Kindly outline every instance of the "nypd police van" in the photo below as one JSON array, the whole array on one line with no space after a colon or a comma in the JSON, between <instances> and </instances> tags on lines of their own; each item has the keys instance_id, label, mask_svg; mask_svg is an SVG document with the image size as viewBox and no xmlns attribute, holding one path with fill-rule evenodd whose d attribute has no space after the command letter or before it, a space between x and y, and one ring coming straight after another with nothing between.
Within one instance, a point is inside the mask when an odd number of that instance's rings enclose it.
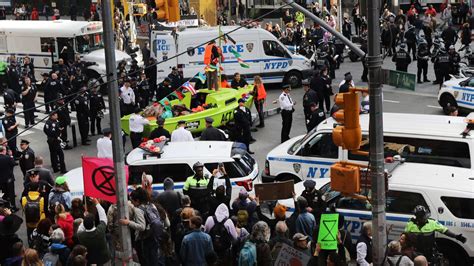
<instances>
[{"instance_id":1,"label":"nypd police van","mask_svg":"<svg viewBox=\"0 0 474 266\"><path fill-rule=\"evenodd\" d=\"M444 109L447 113L447 106L455 106L465 111L470 112L474 109L474 77L466 77L464 78L453 78L443 83L438 93L438 102Z\"/></svg>"},{"instance_id":2,"label":"nypd police van","mask_svg":"<svg viewBox=\"0 0 474 266\"><path fill-rule=\"evenodd\" d=\"M384 125L385 157L399 155L406 159L406 164L413 163L420 165L442 165L451 167L454 176L472 176L473 170L474 145L472 134L462 135L468 125L463 117L457 117L434 115L402 114L396 113L384 113ZM307 134L295 137L281 144L268 153L265 164L265 168L262 174L262 182L292 180L296 183L307 178L316 179L330 176L330 168L333 163L340 160L344 160L356 162L367 161L367 157L349 153L333 143L332 136L333 127L337 122L332 118L328 118ZM363 137L361 151L369 151L369 141L368 136L369 114L360 114L360 121Z\"/></svg>"},{"instance_id":3,"label":"nypd police van","mask_svg":"<svg viewBox=\"0 0 474 266\"><path fill-rule=\"evenodd\" d=\"M216 39L216 44L221 46L224 59L222 63L223 73L231 78L236 71L246 77L250 82L254 75L260 75L265 83L279 83L284 82L296 87L300 85L302 80L312 75L311 61L303 56L291 52L271 33L261 28L238 28L234 26L220 27L223 34L229 33L229 38L220 41ZM164 31L152 31L150 40L152 57L156 58L158 62L164 61L157 68L157 77L159 81L167 77L173 67L177 66L183 73L185 79L193 78L198 72L204 72L205 65L203 61L204 57L205 45L199 46L219 36L219 27L214 27L202 28L188 28L178 32ZM235 51L240 54L243 61L248 64L249 68L242 68L231 50ZM185 53L175 58L171 57L183 53ZM235 40L235 45L231 40Z\"/></svg>"},{"instance_id":4,"label":"nypd police van","mask_svg":"<svg viewBox=\"0 0 474 266\"><path fill-rule=\"evenodd\" d=\"M242 149L236 143L224 141L197 141L193 142L168 142L164 147L160 156L153 156L139 148L134 149L127 156L126 161L129 171L129 186L140 185L142 173L145 172L153 177L153 189L159 191L164 191L163 182L165 178L170 177L174 180L176 190L182 190L184 183L188 177L194 175L193 166L198 161L204 165L204 176L211 176L213 170L218 168L218 163L223 163L232 185L232 199L237 198L240 190L243 189L250 193L253 191L253 183L259 172L257 163L246 151ZM76 168L65 174L73 198L80 198L84 195L82 168ZM225 183L223 176L214 180L214 188Z\"/></svg>"},{"instance_id":5,"label":"nypd police van","mask_svg":"<svg viewBox=\"0 0 474 266\"><path fill-rule=\"evenodd\" d=\"M470 175L458 175L452 166L438 165L421 165L417 163L403 163L390 169L388 181L388 190L386 194L386 220L387 236L389 240L398 240L407 223L413 216L413 210L418 205L422 205L429 209L432 219L437 220L455 234L462 234L468 241L463 243L439 233L436 234L436 243L439 250L450 263L449 265L472 265L474 261L474 178ZM360 200L345 196L339 192L331 190L329 177L317 180L317 186L321 186L320 190L323 194L323 197L329 205L335 206L337 212L344 216L344 228L350 232L354 242L359 237L363 223L372 220L371 205L368 200ZM295 185L295 194L300 196L304 188L301 182ZM291 200L281 200L280 203L292 208L295 201Z\"/></svg>"}]
</instances>

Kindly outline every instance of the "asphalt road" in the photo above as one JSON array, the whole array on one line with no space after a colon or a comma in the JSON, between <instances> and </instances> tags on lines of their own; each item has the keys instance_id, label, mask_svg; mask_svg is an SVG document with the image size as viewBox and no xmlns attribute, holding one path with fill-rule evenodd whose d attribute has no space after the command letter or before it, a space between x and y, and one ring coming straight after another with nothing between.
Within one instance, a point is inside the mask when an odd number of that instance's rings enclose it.
<instances>
[{"instance_id":1,"label":"asphalt road","mask_svg":"<svg viewBox=\"0 0 474 266\"><path fill-rule=\"evenodd\" d=\"M438 86L429 83L425 83L418 86L414 92L407 90L384 86L383 103L383 108L384 112L394 112L432 114L442 115L441 109L438 104L436 97ZM253 137L258 140L251 145L251 150L255 152L254 156L258 162L260 169L263 169L266 154L280 143L281 118L278 114L265 119L265 123L266 127L257 131L252 133ZM30 130L25 132L22 136L18 137L18 141L23 138L31 141L30 147L39 155L44 157L46 167L50 167L49 151L46 141L46 135L42 132L44 121ZM92 145L88 146L78 146L71 150L64 151L66 160L66 166L68 170L81 166L81 156L96 156L96 140L101 136L92 136ZM291 132L291 137L307 133L306 132L302 107L303 89L298 88L291 91L292 98L296 101L296 110L293 117L293 124ZM343 78L345 72L352 72L356 86L368 86L359 80L362 72L362 66L360 62L351 62L347 59L336 72L336 78L333 82L334 92L337 92L337 85ZM281 94L280 86L273 86L267 86L267 102L264 108L269 109L279 107L271 102ZM23 178L20 169L16 166L15 170L16 180L16 192L18 196L23 190L22 182ZM388 57L384 62L383 68L394 69L394 65ZM412 63L409 68L410 73L416 73L416 63ZM102 122L102 127L105 128L109 123L108 114ZM432 81L434 78L432 66L430 64L429 73L429 77ZM43 112L39 113L38 119L46 116L44 113L44 107L40 107ZM23 227L19 233L24 238L26 238L25 228ZM24 126L23 115L19 115L18 121ZM130 140L127 141L126 151L130 151ZM75 121L75 111L71 115ZM0 101L0 105L3 105L3 97ZM17 214L21 216L23 215L20 210ZM20 132L25 128L21 125Z\"/></svg>"}]
</instances>

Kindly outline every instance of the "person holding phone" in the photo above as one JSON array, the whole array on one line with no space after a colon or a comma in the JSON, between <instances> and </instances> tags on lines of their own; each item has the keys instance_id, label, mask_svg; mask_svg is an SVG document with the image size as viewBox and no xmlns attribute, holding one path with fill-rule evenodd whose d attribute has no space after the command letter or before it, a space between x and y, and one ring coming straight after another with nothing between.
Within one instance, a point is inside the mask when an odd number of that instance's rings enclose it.
<instances>
[{"instance_id":1,"label":"person holding phone","mask_svg":"<svg viewBox=\"0 0 474 266\"><path fill-rule=\"evenodd\" d=\"M210 202L210 213L214 213L219 205L223 203L230 209L230 202L231 198L232 188L229 176L228 176L223 163L219 163L218 168L214 169L211 177L208 184L208 190L211 191ZM216 188L214 191L214 183L218 183ZM222 179L224 179L225 184L222 184Z\"/></svg>"}]
</instances>

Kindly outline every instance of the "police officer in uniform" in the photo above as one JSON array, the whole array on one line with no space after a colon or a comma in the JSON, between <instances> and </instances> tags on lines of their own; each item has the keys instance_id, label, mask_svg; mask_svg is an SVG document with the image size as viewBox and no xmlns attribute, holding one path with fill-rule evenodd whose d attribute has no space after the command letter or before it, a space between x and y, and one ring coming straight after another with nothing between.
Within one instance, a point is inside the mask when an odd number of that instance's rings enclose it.
<instances>
[{"instance_id":1,"label":"police officer in uniform","mask_svg":"<svg viewBox=\"0 0 474 266\"><path fill-rule=\"evenodd\" d=\"M60 136L61 132L60 129L60 124L58 120L58 116L56 112L51 112L50 117L45 123L43 130L47 137L47 142L49 147L51 163L55 173L61 171L61 173L67 173L66 169L63 150L61 149L60 142L61 144Z\"/></svg>"},{"instance_id":2,"label":"police officer in uniform","mask_svg":"<svg viewBox=\"0 0 474 266\"><path fill-rule=\"evenodd\" d=\"M418 83L422 83L422 71L423 73L423 81L426 82L430 82L427 77L428 66L428 62L430 54L430 52L428 48L427 43L425 39L422 39L419 44L418 46L417 55L417 81Z\"/></svg>"},{"instance_id":3,"label":"police officer in uniform","mask_svg":"<svg viewBox=\"0 0 474 266\"><path fill-rule=\"evenodd\" d=\"M438 55L436 57L432 57L432 61L434 64L433 66L435 71L436 81L433 83L442 85L445 80L449 80L449 76L450 66L451 63L449 54L446 51L444 47L440 47Z\"/></svg>"},{"instance_id":4,"label":"police officer in uniform","mask_svg":"<svg viewBox=\"0 0 474 266\"><path fill-rule=\"evenodd\" d=\"M292 99L290 95L290 90L291 90L289 85L284 85L282 90L283 90L278 99L281 111L282 120L281 139L281 143L285 142L286 140L290 139L289 135L291 130L292 122L292 115L294 111L294 107L295 103Z\"/></svg>"},{"instance_id":5,"label":"police officer in uniform","mask_svg":"<svg viewBox=\"0 0 474 266\"><path fill-rule=\"evenodd\" d=\"M183 83L183 78L179 71L177 67L173 67L172 70L172 71L168 76L168 77L171 81L170 83L173 90L174 90L180 87L184 82Z\"/></svg>"},{"instance_id":6,"label":"police officer in uniform","mask_svg":"<svg viewBox=\"0 0 474 266\"><path fill-rule=\"evenodd\" d=\"M60 137L62 141L62 142L66 143L65 147L64 148L65 150L69 149L73 149L67 144L69 143L68 138L68 128L71 124L71 120L69 110L67 104L65 104L65 101L62 94L58 94L57 109L56 111L58 116L59 123Z\"/></svg>"},{"instance_id":7,"label":"police officer in uniform","mask_svg":"<svg viewBox=\"0 0 474 266\"><path fill-rule=\"evenodd\" d=\"M11 150L14 157L17 157L17 139L16 135L18 134L18 127L19 123L16 121L14 109L10 108L6 109L6 114L2 121L3 127L5 131L5 136L8 140L8 146L10 150Z\"/></svg>"},{"instance_id":8,"label":"police officer in uniform","mask_svg":"<svg viewBox=\"0 0 474 266\"><path fill-rule=\"evenodd\" d=\"M208 176L203 174L204 165L198 161L193 165L194 175L187 178L184 184L183 189L183 193L191 198L191 207L195 208L200 212L202 217L207 217L209 211L209 207L210 191L207 187L209 182Z\"/></svg>"},{"instance_id":9,"label":"police officer in uniform","mask_svg":"<svg viewBox=\"0 0 474 266\"><path fill-rule=\"evenodd\" d=\"M102 133L101 122L102 117L103 119L105 107L105 102L103 97L99 92L99 87L94 87L91 91L90 98L89 96L90 116L90 125L91 135L94 136L96 131L95 130L96 126L97 128L97 133Z\"/></svg>"},{"instance_id":10,"label":"police officer in uniform","mask_svg":"<svg viewBox=\"0 0 474 266\"><path fill-rule=\"evenodd\" d=\"M153 96L152 91L151 93L150 88L147 77L146 77L145 73L141 73L140 75L140 79L137 84L137 95L139 107L143 109L147 107L150 101L150 100Z\"/></svg>"},{"instance_id":11,"label":"police officer in uniform","mask_svg":"<svg viewBox=\"0 0 474 266\"><path fill-rule=\"evenodd\" d=\"M251 112L245 105L245 99L239 99L238 102L239 106L234 110L234 117L236 133L235 133L237 141L244 143L247 147L247 151L251 154L255 153L250 150L249 146L252 138L250 129L252 124L251 119Z\"/></svg>"},{"instance_id":12,"label":"police officer in uniform","mask_svg":"<svg viewBox=\"0 0 474 266\"><path fill-rule=\"evenodd\" d=\"M156 92L156 100L159 101L161 100L173 91L171 86L170 84L171 80L167 77L158 85Z\"/></svg>"},{"instance_id":13,"label":"police officer in uniform","mask_svg":"<svg viewBox=\"0 0 474 266\"><path fill-rule=\"evenodd\" d=\"M8 68L8 82L9 88L11 88L16 94L16 101L19 102L20 98L19 96L21 92L20 77L20 68L18 67L16 59L10 59L10 64Z\"/></svg>"},{"instance_id":14,"label":"police officer in uniform","mask_svg":"<svg viewBox=\"0 0 474 266\"><path fill-rule=\"evenodd\" d=\"M458 52L456 52L454 45L450 45L449 47L449 51L448 51L450 58L450 74L454 75L458 75L459 73L459 64L461 60L461 58Z\"/></svg>"},{"instance_id":15,"label":"police officer in uniform","mask_svg":"<svg viewBox=\"0 0 474 266\"><path fill-rule=\"evenodd\" d=\"M409 54L406 51L406 44L402 43L400 46L399 50L395 53L392 59L393 63L394 61L396 65L396 70L399 71L407 72L408 65L411 63L411 59Z\"/></svg>"},{"instance_id":16,"label":"police officer in uniform","mask_svg":"<svg viewBox=\"0 0 474 266\"><path fill-rule=\"evenodd\" d=\"M90 110L88 104L88 99L87 86L86 88L85 86L80 89L81 93L79 94L75 100L77 120L78 120L79 131L81 136L81 141L82 145L90 145L90 140L88 139L89 125Z\"/></svg>"},{"instance_id":17,"label":"police officer in uniform","mask_svg":"<svg viewBox=\"0 0 474 266\"><path fill-rule=\"evenodd\" d=\"M311 111L310 106L311 103L319 102L318 97L316 91L310 88L310 82L306 80L305 79L302 83L305 93L303 97L303 106L305 118L306 121L308 121L311 115Z\"/></svg>"},{"instance_id":18,"label":"police officer in uniform","mask_svg":"<svg viewBox=\"0 0 474 266\"><path fill-rule=\"evenodd\" d=\"M55 109L55 102L54 102L57 98L58 94L63 91L62 85L56 73L52 73L50 78L48 80L44 88L44 92L45 102L50 102L45 106L46 110L46 114L47 113Z\"/></svg>"},{"instance_id":19,"label":"police officer in uniform","mask_svg":"<svg viewBox=\"0 0 474 266\"><path fill-rule=\"evenodd\" d=\"M310 104L310 108L311 112L310 116L308 120L306 120L306 125L308 132L312 130L313 128L317 127L320 123L326 119L326 116L323 110L319 108L316 102L314 102Z\"/></svg>"},{"instance_id":20,"label":"police officer in uniform","mask_svg":"<svg viewBox=\"0 0 474 266\"><path fill-rule=\"evenodd\" d=\"M87 80L86 76L82 74L82 68L78 67L77 69L76 67L74 72L70 77L71 82L70 80L71 88L69 95L70 94L78 93L80 89L84 86L86 86L86 80ZM71 101L71 110L74 111L76 110L75 103L75 101ZM74 96L70 96L67 100L71 100Z\"/></svg>"},{"instance_id":21,"label":"police officer in uniform","mask_svg":"<svg viewBox=\"0 0 474 266\"><path fill-rule=\"evenodd\" d=\"M35 100L37 95L37 92L36 85L34 85L29 77L25 77L24 79L24 83L22 91L22 100L24 112L25 122L25 127L29 127L30 123L33 126L34 122Z\"/></svg>"},{"instance_id":22,"label":"police officer in uniform","mask_svg":"<svg viewBox=\"0 0 474 266\"><path fill-rule=\"evenodd\" d=\"M24 176L25 178L26 176L26 172L31 169L35 167L35 154L33 150L29 147L30 142L27 140L22 139L20 143L20 147L21 151L20 154L19 165Z\"/></svg>"}]
</instances>

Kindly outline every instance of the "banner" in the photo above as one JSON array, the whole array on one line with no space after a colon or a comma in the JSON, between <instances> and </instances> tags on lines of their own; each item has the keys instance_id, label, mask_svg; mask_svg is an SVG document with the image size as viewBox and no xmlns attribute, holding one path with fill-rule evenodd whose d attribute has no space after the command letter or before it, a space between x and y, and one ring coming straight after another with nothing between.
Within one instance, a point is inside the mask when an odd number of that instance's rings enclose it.
<instances>
[{"instance_id":1,"label":"banner","mask_svg":"<svg viewBox=\"0 0 474 266\"><path fill-rule=\"evenodd\" d=\"M281 182L267 183L255 184L255 193L257 197L258 197L260 201L266 201L292 198L294 189L294 183L293 179L288 181Z\"/></svg>"},{"instance_id":2,"label":"banner","mask_svg":"<svg viewBox=\"0 0 474 266\"><path fill-rule=\"evenodd\" d=\"M322 214L320 222L319 230L318 241L322 250L337 250L337 246L338 224L339 214L335 213L331 213L329 214Z\"/></svg>"},{"instance_id":3,"label":"banner","mask_svg":"<svg viewBox=\"0 0 474 266\"><path fill-rule=\"evenodd\" d=\"M102 199L108 201L112 203L116 203L116 196L115 173L113 162L111 158L82 157L82 162L84 185L84 195L87 196ZM125 166L126 180L126 184L128 184L128 166Z\"/></svg>"},{"instance_id":4,"label":"banner","mask_svg":"<svg viewBox=\"0 0 474 266\"><path fill-rule=\"evenodd\" d=\"M310 257L302 252L286 244L283 244L278 255L274 265L282 266L286 266L307 265L310 259Z\"/></svg>"}]
</instances>

